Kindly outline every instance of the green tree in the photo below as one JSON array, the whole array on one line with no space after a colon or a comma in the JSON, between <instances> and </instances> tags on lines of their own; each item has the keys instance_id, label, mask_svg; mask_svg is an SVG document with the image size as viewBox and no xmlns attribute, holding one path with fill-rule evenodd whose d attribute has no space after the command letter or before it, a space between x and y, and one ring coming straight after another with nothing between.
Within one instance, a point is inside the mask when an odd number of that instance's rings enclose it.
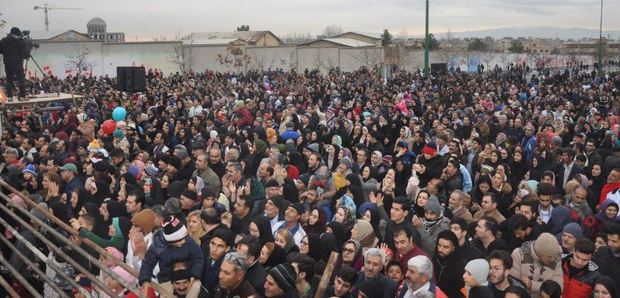
<instances>
[{"instance_id":1,"label":"green tree","mask_svg":"<svg viewBox=\"0 0 620 298\"><path fill-rule=\"evenodd\" d=\"M430 45L429 50L439 50L440 48L440 43L435 37L432 33L429 33Z\"/></svg>"},{"instance_id":2,"label":"green tree","mask_svg":"<svg viewBox=\"0 0 620 298\"><path fill-rule=\"evenodd\" d=\"M478 38L474 38L468 45L468 51L487 51L488 49L488 45L481 40L483 39Z\"/></svg>"},{"instance_id":3,"label":"green tree","mask_svg":"<svg viewBox=\"0 0 620 298\"><path fill-rule=\"evenodd\" d=\"M237 31L250 31L250 26L248 25L242 25L238 27L237 26Z\"/></svg>"},{"instance_id":4,"label":"green tree","mask_svg":"<svg viewBox=\"0 0 620 298\"><path fill-rule=\"evenodd\" d=\"M393 37L391 33L386 29L385 28L381 36L383 46L388 45L389 45L393 43Z\"/></svg>"},{"instance_id":5,"label":"green tree","mask_svg":"<svg viewBox=\"0 0 620 298\"><path fill-rule=\"evenodd\" d=\"M522 53L524 52L524 48L521 42L517 40L515 40L511 42L511 46L508 49L509 52L514 53Z\"/></svg>"}]
</instances>

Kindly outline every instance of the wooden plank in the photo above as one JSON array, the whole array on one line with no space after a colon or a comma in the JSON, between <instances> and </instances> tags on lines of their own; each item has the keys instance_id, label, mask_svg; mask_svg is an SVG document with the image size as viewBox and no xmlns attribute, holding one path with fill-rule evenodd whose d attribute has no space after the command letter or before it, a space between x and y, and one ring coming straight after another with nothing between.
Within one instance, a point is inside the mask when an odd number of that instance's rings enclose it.
<instances>
[{"instance_id":1,"label":"wooden plank","mask_svg":"<svg viewBox=\"0 0 620 298\"><path fill-rule=\"evenodd\" d=\"M334 268L334 267L339 255L337 252L332 252L328 261L325 268L316 292L314 298L322 298L326 290L329 285Z\"/></svg>"}]
</instances>

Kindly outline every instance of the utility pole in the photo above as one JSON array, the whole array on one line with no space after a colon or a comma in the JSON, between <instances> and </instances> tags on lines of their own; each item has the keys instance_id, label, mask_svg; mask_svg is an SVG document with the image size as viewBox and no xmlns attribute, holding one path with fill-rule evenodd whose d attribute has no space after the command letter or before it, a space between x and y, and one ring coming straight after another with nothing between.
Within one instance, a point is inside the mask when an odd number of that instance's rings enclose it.
<instances>
[{"instance_id":1,"label":"utility pole","mask_svg":"<svg viewBox=\"0 0 620 298\"><path fill-rule=\"evenodd\" d=\"M430 39L429 32L429 0L426 0L425 27L425 37L424 58L424 70L423 70L425 78L429 78L430 74L429 59Z\"/></svg>"},{"instance_id":2,"label":"utility pole","mask_svg":"<svg viewBox=\"0 0 620 298\"><path fill-rule=\"evenodd\" d=\"M600 11L600 28L599 34L600 32L599 39L598 59L598 64L599 72L602 71L602 57L603 53L602 38L602 34L603 14L603 0L601 0Z\"/></svg>"}]
</instances>

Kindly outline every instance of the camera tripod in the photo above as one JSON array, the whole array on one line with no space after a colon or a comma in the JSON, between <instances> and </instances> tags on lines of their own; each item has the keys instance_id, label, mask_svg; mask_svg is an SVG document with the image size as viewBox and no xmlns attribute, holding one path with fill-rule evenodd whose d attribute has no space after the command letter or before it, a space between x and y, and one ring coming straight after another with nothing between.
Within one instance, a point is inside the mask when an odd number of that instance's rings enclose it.
<instances>
[{"instance_id":1,"label":"camera tripod","mask_svg":"<svg viewBox=\"0 0 620 298\"><path fill-rule=\"evenodd\" d=\"M29 54L27 58L26 57L26 62L24 70L24 74L25 76L28 68L28 66L27 68L29 60L33 60L32 61L40 72L41 72L44 78L46 75L45 73L39 65L38 63L33 56Z\"/></svg>"}]
</instances>

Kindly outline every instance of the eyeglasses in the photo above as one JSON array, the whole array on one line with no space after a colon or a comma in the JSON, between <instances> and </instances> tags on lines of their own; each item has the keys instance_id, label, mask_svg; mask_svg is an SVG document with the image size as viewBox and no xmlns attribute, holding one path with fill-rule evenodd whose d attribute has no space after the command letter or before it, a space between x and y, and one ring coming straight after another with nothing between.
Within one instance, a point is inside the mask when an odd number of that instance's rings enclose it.
<instances>
[{"instance_id":1,"label":"eyeglasses","mask_svg":"<svg viewBox=\"0 0 620 298\"><path fill-rule=\"evenodd\" d=\"M355 250L348 248L344 248L343 251L345 253L354 253L355 251Z\"/></svg>"}]
</instances>

